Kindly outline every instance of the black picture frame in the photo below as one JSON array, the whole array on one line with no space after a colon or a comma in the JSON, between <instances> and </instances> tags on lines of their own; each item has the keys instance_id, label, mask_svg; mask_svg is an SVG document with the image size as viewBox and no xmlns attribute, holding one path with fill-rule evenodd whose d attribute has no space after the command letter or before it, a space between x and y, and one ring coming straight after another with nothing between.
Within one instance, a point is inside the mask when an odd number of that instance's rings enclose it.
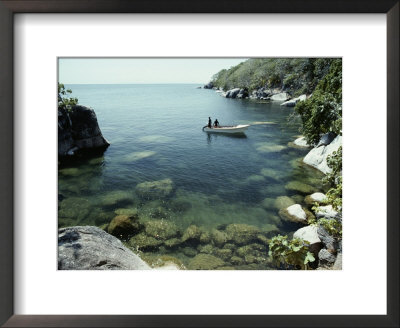
<instances>
[{"instance_id":1,"label":"black picture frame","mask_svg":"<svg viewBox=\"0 0 400 328\"><path fill-rule=\"evenodd\" d=\"M0 150L0 260L0 323L6 327L195 327L203 326L262 327L399 327L399 162L399 0L269 0L211 0L195 1L173 0L92 0L88 1L70 0L0 0ZM366 316L352 315L317 315L291 316L269 315L246 316L198 315L194 316L178 315L143 316L135 315L102 316L74 315L14 315L13 245L14 167L13 157L14 153L13 134L18 132L13 129L13 18L15 13L385 13L387 18L387 252L387 315L370 315Z\"/></svg>"}]
</instances>

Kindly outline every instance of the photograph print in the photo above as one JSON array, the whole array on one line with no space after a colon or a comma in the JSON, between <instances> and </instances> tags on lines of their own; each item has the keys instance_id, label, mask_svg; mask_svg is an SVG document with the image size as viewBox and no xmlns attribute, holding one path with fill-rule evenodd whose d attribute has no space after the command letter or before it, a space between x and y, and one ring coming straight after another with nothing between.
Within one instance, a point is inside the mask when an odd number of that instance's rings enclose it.
<instances>
[{"instance_id":1,"label":"photograph print","mask_svg":"<svg viewBox=\"0 0 400 328\"><path fill-rule=\"evenodd\" d=\"M58 270L342 270L342 58L79 58L59 57L58 63Z\"/></svg>"}]
</instances>

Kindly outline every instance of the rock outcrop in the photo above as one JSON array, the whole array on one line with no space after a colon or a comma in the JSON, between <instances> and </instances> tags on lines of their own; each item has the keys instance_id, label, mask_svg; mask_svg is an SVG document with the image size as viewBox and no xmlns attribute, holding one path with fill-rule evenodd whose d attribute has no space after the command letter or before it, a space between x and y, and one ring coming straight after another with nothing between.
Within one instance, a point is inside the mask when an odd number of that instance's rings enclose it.
<instances>
[{"instance_id":1,"label":"rock outcrop","mask_svg":"<svg viewBox=\"0 0 400 328\"><path fill-rule=\"evenodd\" d=\"M58 236L58 270L125 270L150 269L150 267L138 256L129 249L124 246L120 240L97 227L89 226L77 226L73 227L59 229Z\"/></svg>"},{"instance_id":2,"label":"rock outcrop","mask_svg":"<svg viewBox=\"0 0 400 328\"><path fill-rule=\"evenodd\" d=\"M203 86L204 89L213 89L214 85L212 81L208 83Z\"/></svg>"},{"instance_id":3,"label":"rock outcrop","mask_svg":"<svg viewBox=\"0 0 400 328\"><path fill-rule=\"evenodd\" d=\"M308 97L304 94L296 98L291 99L286 101L279 105L289 107L294 107L297 103L297 102L306 100L307 98Z\"/></svg>"},{"instance_id":4,"label":"rock outcrop","mask_svg":"<svg viewBox=\"0 0 400 328\"><path fill-rule=\"evenodd\" d=\"M225 93L225 97L228 98L234 98L243 99L248 97L248 93L246 89L236 88L229 90Z\"/></svg>"},{"instance_id":5,"label":"rock outcrop","mask_svg":"<svg viewBox=\"0 0 400 328\"><path fill-rule=\"evenodd\" d=\"M308 223L308 219L311 217L312 213L307 210L303 208L299 204L295 204L290 206L285 209L281 209L279 212L279 215L283 220L298 223L306 224Z\"/></svg>"},{"instance_id":6,"label":"rock outcrop","mask_svg":"<svg viewBox=\"0 0 400 328\"><path fill-rule=\"evenodd\" d=\"M325 139L321 146L313 148L308 154L304 157L303 162L311 166L316 168L322 172L326 174L331 172L331 168L328 167L327 162L327 157L333 153L333 152L338 150L341 145L342 147L342 136L336 136L334 140L327 145L324 144L329 141L329 137Z\"/></svg>"},{"instance_id":7,"label":"rock outcrop","mask_svg":"<svg viewBox=\"0 0 400 328\"><path fill-rule=\"evenodd\" d=\"M102 152L109 146L109 142L104 138L98 124L96 115L93 109L84 106L76 105L68 111L64 109L58 109L58 153L59 159L61 159L78 154L86 154L94 152L97 153Z\"/></svg>"}]
</instances>

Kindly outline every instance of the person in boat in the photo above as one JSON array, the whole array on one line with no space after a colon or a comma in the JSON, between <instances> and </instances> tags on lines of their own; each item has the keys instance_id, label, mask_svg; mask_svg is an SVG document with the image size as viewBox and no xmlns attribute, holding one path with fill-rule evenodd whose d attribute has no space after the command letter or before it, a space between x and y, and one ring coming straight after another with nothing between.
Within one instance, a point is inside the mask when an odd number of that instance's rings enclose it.
<instances>
[{"instance_id":1,"label":"person in boat","mask_svg":"<svg viewBox=\"0 0 400 328\"><path fill-rule=\"evenodd\" d=\"M212 121L210 117L208 119L208 127L211 128L213 127L210 125L212 125Z\"/></svg>"},{"instance_id":2,"label":"person in boat","mask_svg":"<svg viewBox=\"0 0 400 328\"><path fill-rule=\"evenodd\" d=\"M214 122L214 127L219 127L219 121L216 119Z\"/></svg>"}]
</instances>

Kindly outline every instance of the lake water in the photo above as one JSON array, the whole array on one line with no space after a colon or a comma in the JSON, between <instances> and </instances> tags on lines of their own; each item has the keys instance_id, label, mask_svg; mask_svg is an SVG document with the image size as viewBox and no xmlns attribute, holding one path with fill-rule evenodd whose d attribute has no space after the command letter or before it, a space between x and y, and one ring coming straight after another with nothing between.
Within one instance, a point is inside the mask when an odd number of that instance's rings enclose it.
<instances>
[{"instance_id":1,"label":"lake water","mask_svg":"<svg viewBox=\"0 0 400 328\"><path fill-rule=\"evenodd\" d=\"M218 229L222 231L228 224L237 223L252 225L264 232L277 233L289 233L296 230L299 226L281 221L274 203L278 197L289 196L297 203L303 203L304 196L310 193L306 188L321 192L321 173L301 163L308 150L292 148L288 144L298 136L300 123L287 121L294 108L282 107L275 103L260 103L250 100L225 99L213 90L198 89L195 84L170 84L166 85L66 85L79 100L80 104L94 108L103 135L111 144L103 156L82 161L59 169L59 226L84 225L104 226L118 213L137 211L142 221L161 220L173 222L182 233L192 224L209 233ZM145 249L143 257L163 254L177 257L186 267L204 245L187 243L168 248L164 244ZM201 128L207 124L208 116L218 119L221 125L252 124L244 136L206 134ZM135 188L141 182L165 180L173 188L161 197L143 198ZM265 258L256 260L231 261L227 256L223 257L225 268L230 267L238 269L267 269L272 267L267 258L266 249L260 249L259 254L265 253ZM237 248L244 246L230 243L231 255L237 254ZM208 253L215 254L218 249L211 241ZM301 187L289 187L288 182L294 182Z\"/></svg>"}]
</instances>

